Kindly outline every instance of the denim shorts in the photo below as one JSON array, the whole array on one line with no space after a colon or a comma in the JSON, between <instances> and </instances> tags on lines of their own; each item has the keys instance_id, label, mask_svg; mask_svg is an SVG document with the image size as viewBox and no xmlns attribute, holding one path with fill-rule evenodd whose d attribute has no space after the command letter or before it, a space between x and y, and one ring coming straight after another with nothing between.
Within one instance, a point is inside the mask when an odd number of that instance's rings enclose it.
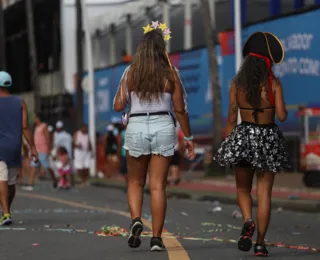
<instances>
[{"instance_id":1,"label":"denim shorts","mask_svg":"<svg viewBox=\"0 0 320 260\"><path fill-rule=\"evenodd\" d=\"M45 153L38 153L38 155L39 161L37 162L31 161L30 166L34 168L37 168L41 166L45 169L49 169L50 168L49 159L49 155Z\"/></svg>"},{"instance_id":2,"label":"denim shorts","mask_svg":"<svg viewBox=\"0 0 320 260\"><path fill-rule=\"evenodd\" d=\"M167 157L174 155L174 148L176 144L176 132L174 123L172 117L168 115L155 115L151 116L143 116L131 117L127 126L125 140L124 149L128 150L129 154L134 157L138 157L142 155L147 155L151 154L160 155Z\"/></svg>"}]
</instances>

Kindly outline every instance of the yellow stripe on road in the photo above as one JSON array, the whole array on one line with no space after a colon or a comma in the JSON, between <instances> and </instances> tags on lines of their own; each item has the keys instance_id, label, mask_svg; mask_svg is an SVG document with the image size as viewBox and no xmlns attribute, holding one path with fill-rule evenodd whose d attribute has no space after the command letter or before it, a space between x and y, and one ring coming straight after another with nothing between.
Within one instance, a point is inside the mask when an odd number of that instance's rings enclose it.
<instances>
[{"instance_id":1,"label":"yellow stripe on road","mask_svg":"<svg viewBox=\"0 0 320 260\"><path fill-rule=\"evenodd\" d=\"M71 201L43 195L32 193L18 192L18 195L24 197L36 199L49 201L58 203L68 205L72 207L98 211L117 214L131 219L131 217L129 213L123 211L115 210L109 208L105 208L89 205L87 205ZM169 238L163 237L163 241L167 249L168 256L169 260L190 260L189 256L187 252L176 238ZM142 218L143 223L148 229L152 230L152 223L146 219ZM167 236L173 237L173 235L169 233L166 233Z\"/></svg>"}]
</instances>

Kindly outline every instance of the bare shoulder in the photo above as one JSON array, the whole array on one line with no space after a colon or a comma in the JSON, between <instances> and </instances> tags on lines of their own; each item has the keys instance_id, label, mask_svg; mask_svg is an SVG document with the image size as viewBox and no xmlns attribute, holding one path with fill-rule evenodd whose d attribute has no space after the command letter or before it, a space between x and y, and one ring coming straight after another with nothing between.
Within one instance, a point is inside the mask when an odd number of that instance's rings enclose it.
<instances>
[{"instance_id":1,"label":"bare shoulder","mask_svg":"<svg viewBox=\"0 0 320 260\"><path fill-rule=\"evenodd\" d=\"M26 102L22 99L21 98L21 103L23 108L27 108Z\"/></svg>"},{"instance_id":2,"label":"bare shoulder","mask_svg":"<svg viewBox=\"0 0 320 260\"><path fill-rule=\"evenodd\" d=\"M235 94L236 94L237 89L237 85L236 84L233 79L232 81L231 79L230 86L230 91L229 89L230 93Z\"/></svg>"},{"instance_id":3,"label":"bare shoulder","mask_svg":"<svg viewBox=\"0 0 320 260\"><path fill-rule=\"evenodd\" d=\"M278 78L274 77L272 82L272 86L277 92L277 90L281 90L282 88L282 84L280 80Z\"/></svg>"}]
</instances>

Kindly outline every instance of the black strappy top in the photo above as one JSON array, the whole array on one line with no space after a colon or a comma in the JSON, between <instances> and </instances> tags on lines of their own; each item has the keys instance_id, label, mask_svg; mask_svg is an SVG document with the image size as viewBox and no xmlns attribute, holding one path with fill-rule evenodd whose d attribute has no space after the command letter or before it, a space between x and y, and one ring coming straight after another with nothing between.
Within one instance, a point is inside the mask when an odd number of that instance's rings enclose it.
<instances>
[{"instance_id":1,"label":"black strappy top","mask_svg":"<svg viewBox=\"0 0 320 260\"><path fill-rule=\"evenodd\" d=\"M263 113L265 109L275 109L275 106L266 107L262 108L248 108L240 107L239 105L239 109L242 110L253 110L252 116L253 115L255 121L257 122L257 119L258 113Z\"/></svg>"},{"instance_id":2,"label":"black strappy top","mask_svg":"<svg viewBox=\"0 0 320 260\"><path fill-rule=\"evenodd\" d=\"M269 82L269 98L272 105L273 103L273 106L266 107L262 108L251 108L239 107L240 110L253 110L252 116L253 115L255 121L257 121L258 112L259 113L263 113L265 109L275 109L274 103L274 99L272 91L272 86L273 74L271 70L273 68L271 67L272 63L270 58L262 55L250 52L249 55L254 56L259 58L264 59L267 65L269 74L268 78Z\"/></svg>"}]
</instances>

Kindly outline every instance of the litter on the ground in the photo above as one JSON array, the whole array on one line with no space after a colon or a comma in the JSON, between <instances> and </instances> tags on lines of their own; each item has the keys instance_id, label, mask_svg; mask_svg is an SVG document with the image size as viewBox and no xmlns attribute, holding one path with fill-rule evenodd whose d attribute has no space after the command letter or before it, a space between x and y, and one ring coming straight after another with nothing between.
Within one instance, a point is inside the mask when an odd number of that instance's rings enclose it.
<instances>
[{"instance_id":1,"label":"litter on the ground","mask_svg":"<svg viewBox=\"0 0 320 260\"><path fill-rule=\"evenodd\" d=\"M234 210L232 214L232 217L236 219L238 219L242 218L242 215L240 211L236 210Z\"/></svg>"},{"instance_id":2,"label":"litter on the ground","mask_svg":"<svg viewBox=\"0 0 320 260\"><path fill-rule=\"evenodd\" d=\"M282 207L278 207L276 211L277 213L281 213L283 210L283 208Z\"/></svg>"},{"instance_id":3,"label":"litter on the ground","mask_svg":"<svg viewBox=\"0 0 320 260\"><path fill-rule=\"evenodd\" d=\"M222 210L223 209L219 206L217 206L213 208L212 211L213 212L221 212Z\"/></svg>"}]
</instances>

